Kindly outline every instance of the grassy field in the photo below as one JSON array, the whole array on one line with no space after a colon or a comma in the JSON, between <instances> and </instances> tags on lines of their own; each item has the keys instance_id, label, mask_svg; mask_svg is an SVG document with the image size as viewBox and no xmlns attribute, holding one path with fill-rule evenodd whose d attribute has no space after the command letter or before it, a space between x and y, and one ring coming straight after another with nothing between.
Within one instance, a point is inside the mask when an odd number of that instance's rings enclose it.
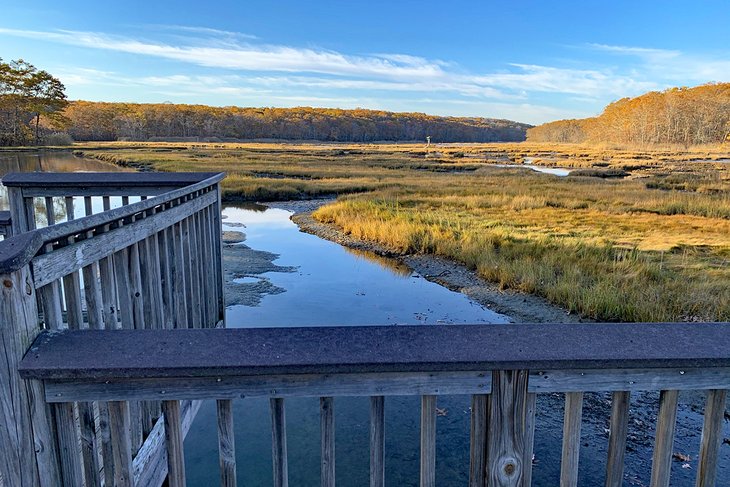
<instances>
[{"instance_id":1,"label":"grassy field","mask_svg":"<svg viewBox=\"0 0 730 487\"><path fill-rule=\"evenodd\" d=\"M385 245L394 251L434 253L460 261L501 286L538 294L569 309L600 320L647 321L707 320L730 321L730 149L708 147L689 150L627 150L566 145L494 144L431 146L407 144L357 145L327 144L116 144L77 147L84 155L121 164L167 171L214 170L230 174L224 182L224 197L229 200L246 199L271 200L338 194L340 200L317 211L315 217L362 239ZM542 174L518 167L523 163L577 169L566 178Z\"/></svg>"}]
</instances>

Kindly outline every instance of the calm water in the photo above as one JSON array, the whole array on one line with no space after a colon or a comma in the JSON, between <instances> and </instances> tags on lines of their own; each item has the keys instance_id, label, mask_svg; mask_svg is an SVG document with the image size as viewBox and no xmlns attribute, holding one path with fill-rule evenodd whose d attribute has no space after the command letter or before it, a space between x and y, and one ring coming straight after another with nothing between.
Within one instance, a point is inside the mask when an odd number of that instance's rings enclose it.
<instances>
[{"instance_id":1,"label":"calm water","mask_svg":"<svg viewBox=\"0 0 730 487\"><path fill-rule=\"evenodd\" d=\"M338 245L301 232L289 219L290 212L277 209L262 211L226 207L224 229L245 232L247 246L280 254L275 264L296 267L295 273L272 272L262 275L287 292L263 297L260 307L234 306L228 309L227 326L311 326L324 325L421 324L425 326L447 326L451 323L506 323L507 318L472 302L465 296L428 281L393 261L350 251ZM239 481L242 485L271 486L271 439L268 400L244 399L234 403ZM359 486L368 483L369 400L364 398L335 398L337 464L338 486ZM392 485L418 485L419 399L415 397L386 398L386 455L388 483ZM287 399L287 426L291 485L306 486L319 484L319 399ZM440 485L465 482L468 472L469 398L460 396L438 398L443 415L438 417L438 458L437 475ZM210 402L203 406L186 440L186 460L189 485L213 485L218 479L217 441L214 404Z\"/></svg>"}]
</instances>

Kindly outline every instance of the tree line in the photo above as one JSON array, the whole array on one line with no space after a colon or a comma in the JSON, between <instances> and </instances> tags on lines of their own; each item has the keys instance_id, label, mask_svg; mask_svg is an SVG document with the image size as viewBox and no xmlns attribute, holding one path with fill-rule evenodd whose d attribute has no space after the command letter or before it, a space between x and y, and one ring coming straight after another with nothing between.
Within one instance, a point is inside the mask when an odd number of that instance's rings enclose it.
<instances>
[{"instance_id":1,"label":"tree line","mask_svg":"<svg viewBox=\"0 0 730 487\"><path fill-rule=\"evenodd\" d=\"M673 88L660 92L650 92L634 98L624 98L609 104L598 117L582 119L560 120L528 129L526 138L531 142L612 143L643 146L669 144L693 145L722 143L730 138L730 83L712 83L690 88Z\"/></svg>"},{"instance_id":2,"label":"tree line","mask_svg":"<svg viewBox=\"0 0 730 487\"><path fill-rule=\"evenodd\" d=\"M433 142L470 142L523 141L530 125L499 119L431 116L421 113L396 113L376 110L356 109L351 110L307 107L289 108L265 108L217 107L166 103L158 104L114 103L74 101L63 112L69 121L68 132L75 140L88 141L129 140L133 141L168 140L222 141L248 139L269 139L314 140L344 142L399 141L424 140L429 136Z\"/></svg>"},{"instance_id":3,"label":"tree line","mask_svg":"<svg viewBox=\"0 0 730 487\"><path fill-rule=\"evenodd\" d=\"M0 146L12 146L42 143L45 135L63 127L65 122L63 111L67 104L64 85L47 71L41 70L21 59L5 62L0 58Z\"/></svg>"}]
</instances>

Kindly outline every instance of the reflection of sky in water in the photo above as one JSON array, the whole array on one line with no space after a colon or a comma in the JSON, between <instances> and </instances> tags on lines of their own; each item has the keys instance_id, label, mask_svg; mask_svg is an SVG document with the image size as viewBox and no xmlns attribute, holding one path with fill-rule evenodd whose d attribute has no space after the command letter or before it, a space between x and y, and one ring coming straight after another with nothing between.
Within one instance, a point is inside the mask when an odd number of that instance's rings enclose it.
<instances>
[{"instance_id":1,"label":"reflection of sky in water","mask_svg":"<svg viewBox=\"0 0 730 487\"><path fill-rule=\"evenodd\" d=\"M227 207L224 211L224 229L245 231L247 245L256 250L265 250L281 255L274 263L283 266L293 266L297 270L292 273L269 272L263 275L275 285L287 290L283 294L265 296L259 307L233 306L228 309L228 326L305 326L328 325L409 324L488 323L504 323L508 319L471 301L465 296L428 281L392 260L362 252L354 253L339 245L299 231L295 224L289 220L291 213L280 209L270 209L264 212ZM244 228L226 226L233 222L246 224Z\"/></svg>"}]
</instances>

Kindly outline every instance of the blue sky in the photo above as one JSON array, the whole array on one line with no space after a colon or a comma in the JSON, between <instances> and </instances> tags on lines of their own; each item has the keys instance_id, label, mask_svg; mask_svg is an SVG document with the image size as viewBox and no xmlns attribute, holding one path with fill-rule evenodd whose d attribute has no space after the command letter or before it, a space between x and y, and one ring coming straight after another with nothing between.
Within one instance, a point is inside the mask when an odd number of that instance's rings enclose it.
<instances>
[{"instance_id":1,"label":"blue sky","mask_svg":"<svg viewBox=\"0 0 730 487\"><path fill-rule=\"evenodd\" d=\"M165 102L249 106L309 106L416 111L444 115L506 118L531 123L595 115L610 101L652 90L730 80L730 9L726 1L501 1L322 1L318 2L258 0L192 2L71 0L62 2L41 0L4 5L0 21L0 56L5 60L23 58L63 80L70 98L103 101Z\"/></svg>"}]
</instances>

